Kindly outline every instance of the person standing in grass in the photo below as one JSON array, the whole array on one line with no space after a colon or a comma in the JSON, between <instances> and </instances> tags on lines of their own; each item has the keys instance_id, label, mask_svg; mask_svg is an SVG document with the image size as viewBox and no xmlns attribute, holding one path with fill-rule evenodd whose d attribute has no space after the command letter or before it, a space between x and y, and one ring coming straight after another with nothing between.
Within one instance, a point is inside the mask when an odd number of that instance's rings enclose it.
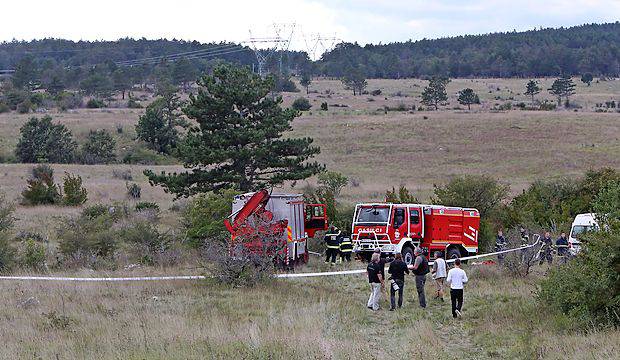
<instances>
[{"instance_id":1,"label":"person standing in grass","mask_svg":"<svg viewBox=\"0 0 620 360\"><path fill-rule=\"evenodd\" d=\"M415 259L413 267L413 272L415 276L416 288L418 294L419 304L421 308L426 308L425 292L424 288L426 280L426 276L429 272L429 268L428 261L422 252L421 248L416 247L414 251Z\"/></svg>"},{"instance_id":2,"label":"person standing in grass","mask_svg":"<svg viewBox=\"0 0 620 360\"><path fill-rule=\"evenodd\" d=\"M384 285L384 279L381 273L380 260L380 254L374 252L367 267L367 273L369 284L370 282L371 291L367 305L368 308L374 311L379 310L379 303L381 295L381 292L385 290Z\"/></svg>"},{"instance_id":3,"label":"person standing in grass","mask_svg":"<svg viewBox=\"0 0 620 360\"><path fill-rule=\"evenodd\" d=\"M446 281L450 284L450 291L452 310L452 314L454 318L460 317L463 303L464 284L468 282L467 276L464 270L461 269L461 261L458 257L455 261L455 267L451 269L448 273Z\"/></svg>"},{"instance_id":4,"label":"person standing in grass","mask_svg":"<svg viewBox=\"0 0 620 360\"><path fill-rule=\"evenodd\" d=\"M389 267L388 272L391 276L392 281L390 285L390 302L391 304L390 311L394 311L396 307L396 292L398 292L398 308L401 308L403 303L403 295L404 287L405 273L409 274L409 270L406 264L402 259L402 255L398 252L395 256L395 260L391 262Z\"/></svg>"},{"instance_id":5,"label":"person standing in grass","mask_svg":"<svg viewBox=\"0 0 620 360\"><path fill-rule=\"evenodd\" d=\"M443 297L444 291L444 282L447 275L446 267L446 263L441 252L437 251L435 253L435 259L433 263L433 267L432 274L435 281L436 287L436 294L435 298L439 298L442 302L444 301Z\"/></svg>"},{"instance_id":6,"label":"person standing in grass","mask_svg":"<svg viewBox=\"0 0 620 360\"><path fill-rule=\"evenodd\" d=\"M553 242L553 241L549 232L545 232L545 236L542 240L543 243L541 248L539 252L539 265L543 265L544 261L547 260L548 264L551 265L553 260L552 252Z\"/></svg>"}]
</instances>

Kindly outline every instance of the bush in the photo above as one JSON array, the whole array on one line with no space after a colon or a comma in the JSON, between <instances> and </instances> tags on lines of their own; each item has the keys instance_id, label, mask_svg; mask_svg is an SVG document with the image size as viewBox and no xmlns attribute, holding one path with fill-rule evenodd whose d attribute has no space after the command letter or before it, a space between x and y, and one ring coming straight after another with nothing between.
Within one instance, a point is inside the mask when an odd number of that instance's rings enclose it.
<instances>
[{"instance_id":1,"label":"bush","mask_svg":"<svg viewBox=\"0 0 620 360\"><path fill-rule=\"evenodd\" d=\"M117 236L113 228L114 222L114 218L112 214L106 212L98 216L92 217L83 215L76 219L68 219L61 223L58 228L59 250L61 254L65 256L65 259L70 258L80 265L88 267L90 258L104 257L103 258L112 256L118 247Z\"/></svg>"},{"instance_id":2,"label":"bush","mask_svg":"<svg viewBox=\"0 0 620 360\"><path fill-rule=\"evenodd\" d=\"M158 154L156 151L149 149L145 148L143 143L137 143L132 146L130 146L126 149L122 151L122 162L126 164L154 165L174 164L176 160L171 157L162 154Z\"/></svg>"},{"instance_id":3,"label":"bush","mask_svg":"<svg viewBox=\"0 0 620 360\"><path fill-rule=\"evenodd\" d=\"M0 101L0 114L2 113L9 112L11 110L8 104L4 103L5 102Z\"/></svg>"},{"instance_id":4,"label":"bush","mask_svg":"<svg viewBox=\"0 0 620 360\"><path fill-rule=\"evenodd\" d=\"M61 197L59 187L54 183L53 170L49 165L40 165L33 168L31 178L27 180L28 187L22 193L23 201L21 202L25 205L33 205L56 204L61 201Z\"/></svg>"},{"instance_id":5,"label":"bush","mask_svg":"<svg viewBox=\"0 0 620 360\"><path fill-rule=\"evenodd\" d=\"M43 162L58 163L69 163L74 160L76 146L77 146L70 131L62 124L53 124L51 116L46 116L40 119L33 117L21 127L20 132L21 136L15 150L15 155L20 162L27 163L39 163Z\"/></svg>"},{"instance_id":6,"label":"bush","mask_svg":"<svg viewBox=\"0 0 620 360\"><path fill-rule=\"evenodd\" d=\"M26 99L26 100L22 102L17 105L16 109L19 114L26 114L30 112L33 108L34 107L30 100Z\"/></svg>"},{"instance_id":7,"label":"bush","mask_svg":"<svg viewBox=\"0 0 620 360\"><path fill-rule=\"evenodd\" d=\"M540 302L568 315L573 319L586 326L592 324L620 326L620 279L618 275L620 267L620 232L607 232L603 231L585 236L583 240L584 244L580 253L574 260L565 265L552 269L547 277L541 281L538 295Z\"/></svg>"},{"instance_id":8,"label":"bush","mask_svg":"<svg viewBox=\"0 0 620 360\"><path fill-rule=\"evenodd\" d=\"M71 206L78 206L84 204L87 200L87 191L82 185L82 178L78 175L73 175L65 172L65 176L63 180L63 189L64 193L63 200L64 205Z\"/></svg>"},{"instance_id":9,"label":"bush","mask_svg":"<svg viewBox=\"0 0 620 360\"><path fill-rule=\"evenodd\" d=\"M15 263L16 259L16 251L11 245L9 240L9 236L4 232L0 232L0 273L5 273L10 271L13 267Z\"/></svg>"},{"instance_id":10,"label":"bush","mask_svg":"<svg viewBox=\"0 0 620 360\"><path fill-rule=\"evenodd\" d=\"M382 91L380 89L377 89L373 90L369 93L373 96L377 96L381 95Z\"/></svg>"},{"instance_id":11,"label":"bush","mask_svg":"<svg viewBox=\"0 0 620 360\"><path fill-rule=\"evenodd\" d=\"M136 183L128 183L126 184L127 192L127 196L132 199L139 199L141 196L141 187Z\"/></svg>"},{"instance_id":12,"label":"bush","mask_svg":"<svg viewBox=\"0 0 620 360\"><path fill-rule=\"evenodd\" d=\"M15 220L13 215L14 211L14 205L6 201L4 194L0 192L0 233L9 230L13 225L14 220Z\"/></svg>"},{"instance_id":13,"label":"bush","mask_svg":"<svg viewBox=\"0 0 620 360\"><path fill-rule=\"evenodd\" d=\"M158 204L153 202L140 202L135 205L135 211L152 210L159 212L160 210L160 208Z\"/></svg>"},{"instance_id":14,"label":"bush","mask_svg":"<svg viewBox=\"0 0 620 360\"><path fill-rule=\"evenodd\" d=\"M116 142L110 133L103 129L99 130L90 130L87 140L82 146L81 153L82 162L86 164L107 164L116 161L116 156L115 152Z\"/></svg>"},{"instance_id":15,"label":"bush","mask_svg":"<svg viewBox=\"0 0 620 360\"><path fill-rule=\"evenodd\" d=\"M292 108L299 111L305 111L310 110L312 106L307 98L302 97L295 99L292 104Z\"/></svg>"},{"instance_id":16,"label":"bush","mask_svg":"<svg viewBox=\"0 0 620 360\"><path fill-rule=\"evenodd\" d=\"M128 100L127 107L133 109L139 109L144 107L139 103L139 102L132 98L131 98Z\"/></svg>"},{"instance_id":17,"label":"bush","mask_svg":"<svg viewBox=\"0 0 620 360\"><path fill-rule=\"evenodd\" d=\"M225 190L218 193L201 194L191 200L183 214L183 222L186 232L186 239L190 246L195 247L201 247L207 238L215 238L223 236L228 233L223 223L224 220L231 214L233 197L239 193L232 190Z\"/></svg>"},{"instance_id":18,"label":"bush","mask_svg":"<svg viewBox=\"0 0 620 360\"><path fill-rule=\"evenodd\" d=\"M89 99L86 105L87 108L92 109L101 108L105 108L106 106L105 102L99 99L94 98L90 98L92 99Z\"/></svg>"},{"instance_id":19,"label":"bush","mask_svg":"<svg viewBox=\"0 0 620 360\"><path fill-rule=\"evenodd\" d=\"M326 111L328 110L328 106L327 102L322 102L321 105L321 109L322 111Z\"/></svg>"},{"instance_id":20,"label":"bush","mask_svg":"<svg viewBox=\"0 0 620 360\"><path fill-rule=\"evenodd\" d=\"M56 104L61 111L65 111L71 109L81 108L83 104L83 100L81 96L77 94L69 92L63 92L56 97Z\"/></svg>"},{"instance_id":21,"label":"bush","mask_svg":"<svg viewBox=\"0 0 620 360\"><path fill-rule=\"evenodd\" d=\"M37 270L42 270L46 268L46 252L45 247L41 244L32 239L28 239L25 243L25 246L20 256L20 264L25 267L30 269Z\"/></svg>"},{"instance_id":22,"label":"bush","mask_svg":"<svg viewBox=\"0 0 620 360\"><path fill-rule=\"evenodd\" d=\"M546 102L541 103L539 107L539 110L544 111L552 111L556 109L557 107L556 103L544 101Z\"/></svg>"},{"instance_id":23,"label":"bush","mask_svg":"<svg viewBox=\"0 0 620 360\"><path fill-rule=\"evenodd\" d=\"M169 234L161 233L153 223L147 221L135 220L123 225L119 232L119 237L126 244L133 246L139 262L146 265L155 265L158 261L159 255L166 253L171 247L173 239Z\"/></svg>"}]
</instances>

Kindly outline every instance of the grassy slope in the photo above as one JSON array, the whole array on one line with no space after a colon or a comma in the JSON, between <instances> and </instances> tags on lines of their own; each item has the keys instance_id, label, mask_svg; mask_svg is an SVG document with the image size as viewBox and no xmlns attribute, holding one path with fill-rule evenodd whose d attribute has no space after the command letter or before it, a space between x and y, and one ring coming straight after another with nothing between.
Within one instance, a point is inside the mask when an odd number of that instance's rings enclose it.
<instances>
[{"instance_id":1,"label":"grassy slope","mask_svg":"<svg viewBox=\"0 0 620 360\"><path fill-rule=\"evenodd\" d=\"M8 306L0 308L0 334L3 340L0 358L69 358L110 359L180 359L219 358L364 359L385 358L395 353L412 358L454 359L458 358L547 359L576 359L611 358L620 351L620 331L582 334L572 332L570 319L545 313L538 308L532 296L532 279L512 279L493 268L469 269L471 280L466 291L463 320L453 320L449 313L449 302L430 301L429 308L424 312L416 306L412 279L407 279L405 307L393 314L384 310L374 313L365 308L368 290L365 277L355 276L306 280L282 281L249 289L233 289L210 283L65 284L1 282L0 301ZM430 298L433 285L428 281L426 290ZM321 269L322 265L311 265L311 269Z\"/></svg>"}]
</instances>

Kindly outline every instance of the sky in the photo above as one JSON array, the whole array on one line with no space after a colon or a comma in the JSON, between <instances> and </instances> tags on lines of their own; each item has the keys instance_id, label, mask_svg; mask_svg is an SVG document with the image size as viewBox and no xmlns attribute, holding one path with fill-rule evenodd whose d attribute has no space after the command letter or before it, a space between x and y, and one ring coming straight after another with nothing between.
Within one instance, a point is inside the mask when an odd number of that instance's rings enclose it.
<instances>
[{"instance_id":1,"label":"sky","mask_svg":"<svg viewBox=\"0 0 620 360\"><path fill-rule=\"evenodd\" d=\"M308 50L316 47L317 52L331 45L331 40L315 41L315 35L363 44L381 43L515 30L520 31L543 27L565 27L587 23L615 22L620 20L620 0L389 0L176 0L108 0L104 1L48 0L5 1L0 8L0 41L40 39L50 37L74 40L114 40L125 37L156 39L160 38L194 40L202 42L245 41L251 37L271 37L275 35L273 23L289 25L279 25L282 37L290 35L291 24L295 23L291 47L297 50Z\"/></svg>"}]
</instances>

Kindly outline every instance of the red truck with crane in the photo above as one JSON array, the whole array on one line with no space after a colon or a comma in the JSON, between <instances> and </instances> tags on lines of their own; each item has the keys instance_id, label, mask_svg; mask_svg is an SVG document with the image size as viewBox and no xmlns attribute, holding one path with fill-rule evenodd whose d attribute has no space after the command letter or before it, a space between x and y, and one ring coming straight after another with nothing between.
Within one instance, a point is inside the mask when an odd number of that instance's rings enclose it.
<instances>
[{"instance_id":1,"label":"red truck with crane","mask_svg":"<svg viewBox=\"0 0 620 360\"><path fill-rule=\"evenodd\" d=\"M435 251L441 251L448 258L462 257L476 254L478 250L478 236L480 221L480 215L478 209L470 208L450 207L438 205L381 203L365 203L356 205L353 221L351 236L354 247L354 252L364 258L368 258L375 249L379 248L383 254L388 254L402 253L404 261L408 264L412 264L414 259L414 247L419 246L427 257L431 257Z\"/></svg>"},{"instance_id":2,"label":"red truck with crane","mask_svg":"<svg viewBox=\"0 0 620 360\"><path fill-rule=\"evenodd\" d=\"M328 220L325 204L306 204L302 194L293 194L271 193L265 189L258 191L235 196L232 205L232 213L224 222L231 235L230 246L232 256L239 247L248 253L270 256L280 259L286 265L294 264L300 262L307 263L308 257L307 239L314 236L316 231L328 229Z\"/></svg>"}]
</instances>

